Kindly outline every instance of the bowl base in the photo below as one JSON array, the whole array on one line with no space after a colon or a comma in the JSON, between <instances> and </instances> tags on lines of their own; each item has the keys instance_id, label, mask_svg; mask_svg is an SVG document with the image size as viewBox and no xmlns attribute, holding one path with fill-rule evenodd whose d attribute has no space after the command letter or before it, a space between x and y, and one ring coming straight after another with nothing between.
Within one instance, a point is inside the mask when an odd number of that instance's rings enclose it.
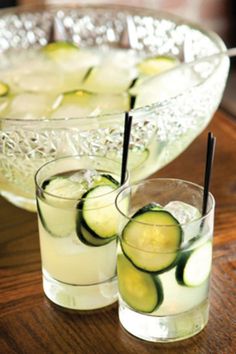
<instances>
[{"instance_id":1,"label":"bowl base","mask_svg":"<svg viewBox=\"0 0 236 354\"><path fill-rule=\"evenodd\" d=\"M35 200L18 196L9 192L4 191L0 191L0 195L10 202L11 203L16 206L32 212L36 212L36 204Z\"/></svg>"}]
</instances>

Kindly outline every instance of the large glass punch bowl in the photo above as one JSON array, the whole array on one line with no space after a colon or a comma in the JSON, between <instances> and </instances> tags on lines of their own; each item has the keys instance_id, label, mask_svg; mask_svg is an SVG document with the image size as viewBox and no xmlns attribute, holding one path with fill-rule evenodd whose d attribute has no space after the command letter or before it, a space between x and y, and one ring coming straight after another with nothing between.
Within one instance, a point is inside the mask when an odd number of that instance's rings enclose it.
<instances>
[{"instance_id":1,"label":"large glass punch bowl","mask_svg":"<svg viewBox=\"0 0 236 354\"><path fill-rule=\"evenodd\" d=\"M4 52L11 48L26 48L43 46L49 42L53 32L57 41L61 39L74 42L80 47L108 46L112 47L129 48L144 52L149 56L156 54L176 56L181 62L188 62L226 49L221 39L215 34L172 15L151 10L123 6L103 5L91 5L45 6L35 7L20 7L8 10L2 10L0 14L0 51ZM203 62L189 68L173 72L167 79L167 85L147 86L142 89L148 100L145 106L132 110L133 124L130 145L129 166L133 180L144 179L177 157L200 133L208 124L220 102L228 74L229 58L223 55L217 58ZM34 172L46 161L64 155L88 153L110 156L115 159L121 158L124 118L124 113L119 113L80 118L65 117L50 119L27 119L3 117L0 121L0 194L15 204L29 210L35 210L34 188ZM169 91L171 85L171 93L161 100L157 98Z\"/></svg>"}]
</instances>

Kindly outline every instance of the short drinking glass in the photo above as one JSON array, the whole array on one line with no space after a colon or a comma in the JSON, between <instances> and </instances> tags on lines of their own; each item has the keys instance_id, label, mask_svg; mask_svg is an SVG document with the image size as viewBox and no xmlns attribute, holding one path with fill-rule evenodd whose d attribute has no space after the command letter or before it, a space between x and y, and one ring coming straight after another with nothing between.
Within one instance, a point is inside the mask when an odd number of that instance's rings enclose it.
<instances>
[{"instance_id":1,"label":"short drinking glass","mask_svg":"<svg viewBox=\"0 0 236 354\"><path fill-rule=\"evenodd\" d=\"M44 291L47 297L56 304L66 308L78 310L90 310L104 307L113 303L117 300L116 259L117 245L117 226L119 214L115 207L115 198L120 190L119 177L121 168L119 163L104 157L94 156L70 156L51 161L42 166L38 171L35 178L36 184L37 204Z\"/></svg>"},{"instance_id":2,"label":"short drinking glass","mask_svg":"<svg viewBox=\"0 0 236 354\"><path fill-rule=\"evenodd\" d=\"M205 216L201 215L203 196L203 188L195 184L186 181L174 179L150 179L124 188L116 198L116 207L120 214L120 242L117 265L119 294L119 319L124 328L133 335L149 341L160 342L176 341L193 336L204 328L208 321L209 303L208 296L212 257L212 242L214 218L214 197L209 193L207 212Z\"/></svg>"}]
</instances>

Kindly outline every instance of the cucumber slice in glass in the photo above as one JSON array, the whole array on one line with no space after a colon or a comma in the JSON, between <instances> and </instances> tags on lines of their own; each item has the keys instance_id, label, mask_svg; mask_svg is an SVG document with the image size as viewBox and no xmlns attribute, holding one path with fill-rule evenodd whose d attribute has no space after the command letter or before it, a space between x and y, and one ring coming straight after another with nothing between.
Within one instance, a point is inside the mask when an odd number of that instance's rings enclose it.
<instances>
[{"instance_id":1,"label":"cucumber slice in glass","mask_svg":"<svg viewBox=\"0 0 236 354\"><path fill-rule=\"evenodd\" d=\"M137 268L149 272L161 273L173 267L177 259L179 249L182 239L182 230L177 220L169 213L158 207L154 210L152 204L141 212L137 212L135 216L128 223L125 227L122 234L122 241L121 243L122 249L125 254Z\"/></svg>"},{"instance_id":2,"label":"cucumber slice in glass","mask_svg":"<svg viewBox=\"0 0 236 354\"><path fill-rule=\"evenodd\" d=\"M150 203L146 205L137 211L133 216L134 217L135 215L135 217L139 215L141 215L146 212L156 210L163 210L163 207L157 203L153 202L151 203Z\"/></svg>"},{"instance_id":3,"label":"cucumber slice in glass","mask_svg":"<svg viewBox=\"0 0 236 354\"><path fill-rule=\"evenodd\" d=\"M78 212L76 229L77 235L82 242L89 246L102 246L110 242L116 238L117 234L118 214L114 205L114 195L109 195L109 192L113 192L119 184L115 178L109 174L101 174L98 179L94 180L92 188L90 189L82 196L83 200L78 205ZM95 198L94 200L90 198Z\"/></svg>"},{"instance_id":4,"label":"cucumber slice in glass","mask_svg":"<svg viewBox=\"0 0 236 354\"><path fill-rule=\"evenodd\" d=\"M86 230L91 230L91 233L102 239L110 238L114 238L117 234L117 228L119 215L114 203L114 193L111 193L117 188L112 185L99 185L87 191L83 197L84 199L82 207L82 215L83 221L88 229Z\"/></svg>"},{"instance_id":5,"label":"cucumber slice in glass","mask_svg":"<svg viewBox=\"0 0 236 354\"><path fill-rule=\"evenodd\" d=\"M62 208L50 205L45 200L37 199L38 214L42 224L46 230L51 236L58 237L66 237L70 235L75 229L76 225L76 212L73 208L69 209Z\"/></svg>"},{"instance_id":6,"label":"cucumber slice in glass","mask_svg":"<svg viewBox=\"0 0 236 354\"><path fill-rule=\"evenodd\" d=\"M93 232L92 234L90 229L89 231L86 226L87 225L83 225L83 222L78 222L77 220L77 235L81 242L87 245L87 246L96 247L103 246L115 239L116 237L106 239L98 238Z\"/></svg>"},{"instance_id":7,"label":"cucumber slice in glass","mask_svg":"<svg viewBox=\"0 0 236 354\"><path fill-rule=\"evenodd\" d=\"M118 186L119 184L117 180L109 174L101 174L99 179L95 180L93 184L93 187L100 185L110 185L114 187Z\"/></svg>"},{"instance_id":8,"label":"cucumber slice in glass","mask_svg":"<svg viewBox=\"0 0 236 354\"><path fill-rule=\"evenodd\" d=\"M38 211L40 219L44 227L52 236L57 237L64 237L68 236L75 230L76 226L76 211L74 198L78 199L84 191L83 186L80 184L72 181L67 178L61 177L58 176L44 182L42 187L49 194L45 194L45 199L39 198L37 199L38 207ZM62 199L67 198L69 199Z\"/></svg>"},{"instance_id":9,"label":"cucumber slice in glass","mask_svg":"<svg viewBox=\"0 0 236 354\"><path fill-rule=\"evenodd\" d=\"M163 292L160 280L156 277L154 277L150 274L143 272L139 270L123 255L119 253L117 261L117 265L118 281L119 291L122 298L130 307L137 311L147 313L151 313L158 308L161 304L163 300Z\"/></svg>"},{"instance_id":10,"label":"cucumber slice in glass","mask_svg":"<svg viewBox=\"0 0 236 354\"><path fill-rule=\"evenodd\" d=\"M178 262L176 269L176 277L177 281L180 285L184 285L190 287L196 287L200 285L207 279L209 275L211 270L212 256L212 243L208 241L201 246L191 251L187 251L182 253Z\"/></svg>"},{"instance_id":11,"label":"cucumber slice in glass","mask_svg":"<svg viewBox=\"0 0 236 354\"><path fill-rule=\"evenodd\" d=\"M79 199L84 192L85 188L82 183L79 183L70 179L71 178L60 176L56 176L48 180L44 181L43 185L43 189L48 193L52 195L47 195L48 201L55 204L56 202L59 203L59 206L63 206L66 202L66 208L70 205L74 205L74 201L72 200L73 201L68 200L68 202L58 199L58 197L62 198Z\"/></svg>"}]
</instances>

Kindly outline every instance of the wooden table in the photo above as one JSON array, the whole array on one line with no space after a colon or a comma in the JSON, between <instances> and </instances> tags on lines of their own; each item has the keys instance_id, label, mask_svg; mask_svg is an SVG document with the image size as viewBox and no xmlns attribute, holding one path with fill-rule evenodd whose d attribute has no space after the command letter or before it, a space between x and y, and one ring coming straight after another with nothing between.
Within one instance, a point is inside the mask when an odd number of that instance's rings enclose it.
<instances>
[{"instance_id":1,"label":"wooden table","mask_svg":"<svg viewBox=\"0 0 236 354\"><path fill-rule=\"evenodd\" d=\"M16 208L0 197L0 354L17 353L31 354L46 353L111 354L116 353L121 354L132 353L139 354L166 353L189 354L236 354L235 320L236 312L235 273L236 253L236 123L218 110L209 128L217 137L217 146L211 191L215 196L217 205L216 212L214 247L213 273L211 285L211 304L210 319L207 327L194 338L177 343L167 344L156 344L144 342L131 336L120 326L117 315L117 306L91 314L83 315L72 313L64 312L56 308L44 297L41 282L40 258L36 215ZM197 183L202 183L203 179L205 148L207 132L206 130L179 158L156 174L157 176L176 177L190 180Z\"/></svg>"}]
</instances>

